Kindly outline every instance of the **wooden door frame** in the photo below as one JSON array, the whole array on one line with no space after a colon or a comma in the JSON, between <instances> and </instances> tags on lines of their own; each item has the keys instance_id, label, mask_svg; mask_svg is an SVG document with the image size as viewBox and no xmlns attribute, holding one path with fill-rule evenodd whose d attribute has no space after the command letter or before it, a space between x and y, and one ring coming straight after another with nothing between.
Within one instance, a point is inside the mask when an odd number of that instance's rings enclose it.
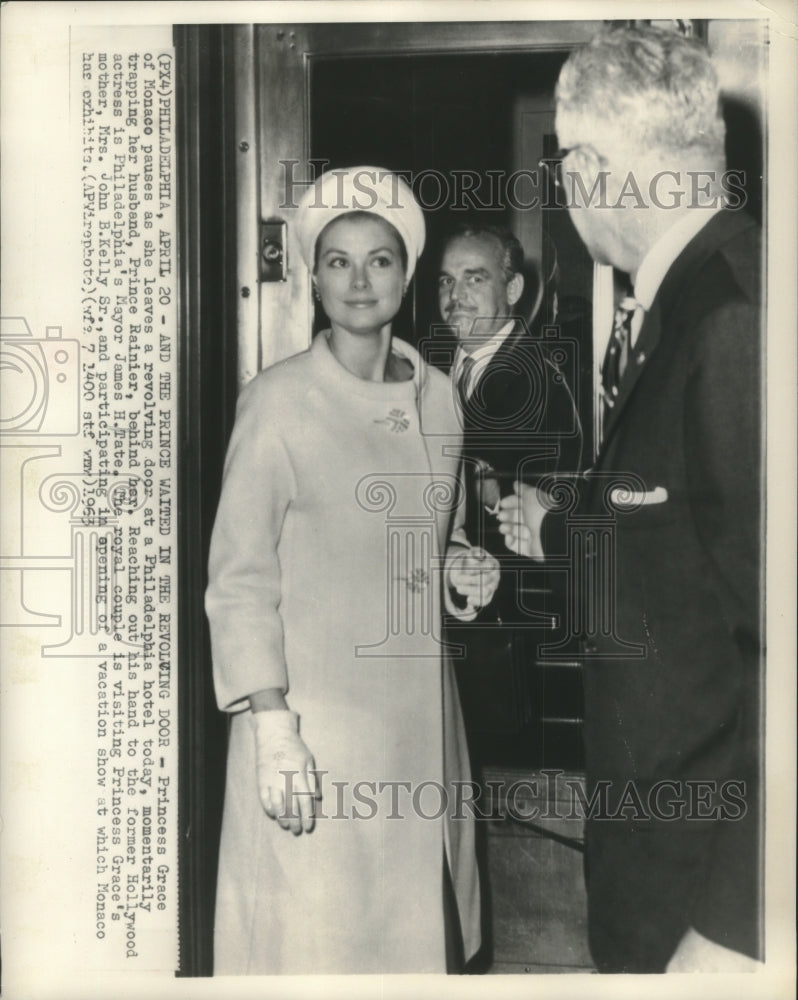
<instances>
[{"instance_id":1,"label":"wooden door frame","mask_svg":"<svg viewBox=\"0 0 798 1000\"><path fill-rule=\"evenodd\" d=\"M204 976L212 973L212 938L218 841L224 783L226 721L216 708L212 679L209 635L204 606L209 538L218 500L223 459L232 424L237 392L235 365L237 346L235 267L235 204L234 164L228 151L234 139L233 50L229 32L219 26L178 26L173 30L176 55L179 260L179 402L178 545L179 591L178 625L179 841L179 975Z\"/></svg>"}]
</instances>

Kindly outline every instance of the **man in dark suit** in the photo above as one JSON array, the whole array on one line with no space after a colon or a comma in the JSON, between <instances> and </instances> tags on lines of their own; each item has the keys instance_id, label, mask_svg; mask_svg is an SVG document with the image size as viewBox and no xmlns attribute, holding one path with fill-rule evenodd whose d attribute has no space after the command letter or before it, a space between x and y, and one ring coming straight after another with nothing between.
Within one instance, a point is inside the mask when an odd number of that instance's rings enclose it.
<instances>
[{"instance_id":1,"label":"man in dark suit","mask_svg":"<svg viewBox=\"0 0 798 1000\"><path fill-rule=\"evenodd\" d=\"M762 609L761 575L762 519L760 245L755 223L723 200L724 138L715 73L704 47L671 31L644 28L611 30L571 55L558 81L556 127L563 154L559 175L574 223L594 259L628 273L635 294L620 305L604 356L601 441L593 468L585 474L566 529L574 567L574 615L581 633L585 673L585 742L588 793L586 835L589 940L596 967L605 972L747 971L761 958L760 712ZM562 524L541 492L524 488L503 503L502 527L513 550L544 561Z\"/></svg>"},{"instance_id":2,"label":"man in dark suit","mask_svg":"<svg viewBox=\"0 0 798 1000\"><path fill-rule=\"evenodd\" d=\"M561 467L563 452L579 435L570 380L574 377L567 364L554 330L543 336L544 306L534 315L532 331L515 311L524 290L524 254L520 242L509 230L492 225L464 224L449 236L442 253L439 277L439 308L444 321L453 328L459 341L452 370L453 385L464 428L464 468L467 533L489 551L510 561L496 520L499 498L511 492L516 479L532 481ZM526 615L517 598L518 573L505 573L497 595L480 620L520 624ZM530 614L529 621L543 625L550 616Z\"/></svg>"},{"instance_id":3,"label":"man in dark suit","mask_svg":"<svg viewBox=\"0 0 798 1000\"><path fill-rule=\"evenodd\" d=\"M524 287L524 251L509 229L475 222L462 224L448 236L442 251L438 284L439 313L456 335L458 345L452 367L452 384L463 425L463 474L467 536L501 562L501 580L491 603L474 614L472 622L450 626L449 640L464 647L465 657L458 662L458 679L475 765L487 755L518 752L538 764L550 750L542 724L539 691L542 679L535 665L539 646L553 637L552 629L562 621L562 594L552 588L552 576L533 561L509 554L496 517L500 498L511 493L516 479L534 483L544 475L574 464L582 442L574 398L576 353L548 322L553 303L553 289L538 288L536 310L528 326L520 314Z\"/></svg>"}]
</instances>

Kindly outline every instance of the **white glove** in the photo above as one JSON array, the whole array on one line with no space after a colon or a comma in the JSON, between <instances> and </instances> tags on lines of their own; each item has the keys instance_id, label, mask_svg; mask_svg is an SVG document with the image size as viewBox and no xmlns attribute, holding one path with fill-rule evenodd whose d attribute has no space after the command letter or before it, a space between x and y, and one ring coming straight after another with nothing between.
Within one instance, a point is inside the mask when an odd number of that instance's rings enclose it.
<instances>
[{"instance_id":1,"label":"white glove","mask_svg":"<svg viewBox=\"0 0 798 1000\"><path fill-rule=\"evenodd\" d=\"M252 711L251 716L256 745L256 764L259 795L265 812L285 829L290 829L295 835L313 830L315 813L315 800L318 796L314 758L299 735L299 719L296 712L289 710Z\"/></svg>"},{"instance_id":2,"label":"white glove","mask_svg":"<svg viewBox=\"0 0 798 1000\"><path fill-rule=\"evenodd\" d=\"M510 550L520 555L539 561L544 561L545 557L541 537L543 520L549 509L545 504L545 500L536 487L519 482L514 485L514 492L501 500L498 516L500 532L505 536L505 543Z\"/></svg>"},{"instance_id":3,"label":"white glove","mask_svg":"<svg viewBox=\"0 0 798 1000\"><path fill-rule=\"evenodd\" d=\"M464 621L474 620L479 609L491 602L500 580L500 566L497 559L481 547L473 546L467 549L453 547L449 550L448 567L448 586L467 600L466 608L457 616Z\"/></svg>"}]
</instances>

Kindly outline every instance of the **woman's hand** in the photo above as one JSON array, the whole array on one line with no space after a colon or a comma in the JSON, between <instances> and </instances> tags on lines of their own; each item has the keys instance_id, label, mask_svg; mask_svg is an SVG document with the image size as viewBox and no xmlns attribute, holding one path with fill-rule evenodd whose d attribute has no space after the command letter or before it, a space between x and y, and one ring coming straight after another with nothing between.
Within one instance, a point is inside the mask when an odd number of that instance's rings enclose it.
<instances>
[{"instance_id":1,"label":"woman's hand","mask_svg":"<svg viewBox=\"0 0 798 1000\"><path fill-rule=\"evenodd\" d=\"M498 586L500 578L500 565L497 559L481 547L473 546L468 549L458 547L449 549L447 580L448 587L466 599L467 603L465 613L460 616L467 620L474 619L478 609L490 603Z\"/></svg>"},{"instance_id":2,"label":"woman's hand","mask_svg":"<svg viewBox=\"0 0 798 1000\"><path fill-rule=\"evenodd\" d=\"M514 485L514 492L501 500L498 516L500 532L505 536L505 543L510 550L520 555L540 561L545 558L541 540L541 532L543 519L548 510L537 488L517 481Z\"/></svg>"},{"instance_id":3,"label":"woman's hand","mask_svg":"<svg viewBox=\"0 0 798 1000\"><path fill-rule=\"evenodd\" d=\"M267 815L277 820L281 827L298 835L302 832L311 833L315 820L315 800L319 798L313 757L299 735L298 716L294 711L286 710L252 711L251 716L256 745L256 762L258 789L262 805Z\"/></svg>"}]
</instances>

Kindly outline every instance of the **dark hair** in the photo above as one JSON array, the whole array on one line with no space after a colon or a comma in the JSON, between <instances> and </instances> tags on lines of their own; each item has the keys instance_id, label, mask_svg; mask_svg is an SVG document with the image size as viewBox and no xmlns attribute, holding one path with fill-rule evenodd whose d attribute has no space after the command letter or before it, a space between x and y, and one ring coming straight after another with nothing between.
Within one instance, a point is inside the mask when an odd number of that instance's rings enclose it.
<instances>
[{"instance_id":1,"label":"dark hair","mask_svg":"<svg viewBox=\"0 0 798 1000\"><path fill-rule=\"evenodd\" d=\"M494 240L498 245L501 251L501 265L506 282L510 281L514 275L523 273L524 259L524 251L522 245L509 228L502 226L472 222L463 222L453 229L446 238L444 245L444 251L453 240L463 237L486 238Z\"/></svg>"},{"instance_id":2,"label":"dark hair","mask_svg":"<svg viewBox=\"0 0 798 1000\"><path fill-rule=\"evenodd\" d=\"M323 235L331 225L344 218L376 218L381 220L389 229L395 237L398 243L403 271L407 274L408 262L408 252L404 241L397 229L388 221L376 213L363 210L355 210L340 214L326 224L319 233L315 241L314 252L313 273L315 274L318 266L319 258L319 249Z\"/></svg>"}]
</instances>

